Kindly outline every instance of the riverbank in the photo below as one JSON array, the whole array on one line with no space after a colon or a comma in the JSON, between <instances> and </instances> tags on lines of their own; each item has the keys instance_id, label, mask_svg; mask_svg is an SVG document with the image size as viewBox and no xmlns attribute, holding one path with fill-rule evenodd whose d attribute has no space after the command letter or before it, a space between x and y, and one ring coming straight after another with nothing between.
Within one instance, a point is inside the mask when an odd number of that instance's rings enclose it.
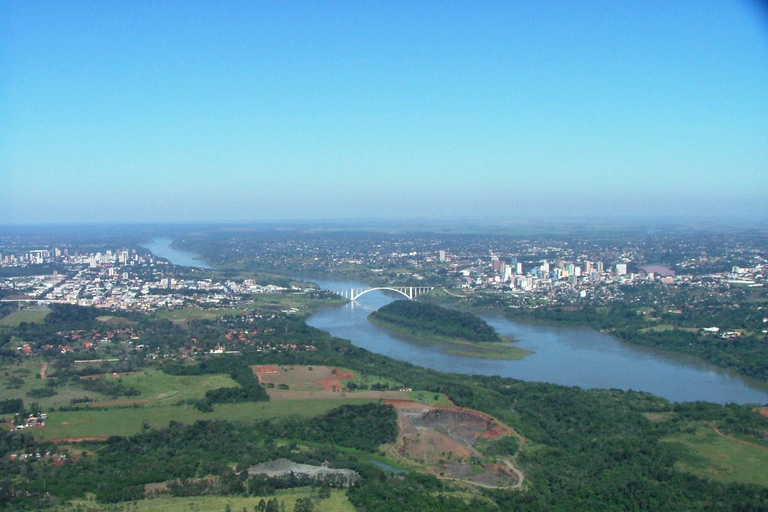
<instances>
[{"instance_id":1,"label":"riverbank","mask_svg":"<svg viewBox=\"0 0 768 512\"><path fill-rule=\"evenodd\" d=\"M368 317L370 322L382 328L396 333L406 340L421 341L427 340L441 344L448 345L452 348L445 349L445 353L453 355L485 359L506 360L520 360L534 352L512 345L514 339L510 337L502 337L502 342L487 342L477 343L464 340L431 334L426 334L415 330L402 327L376 318Z\"/></svg>"}]
</instances>

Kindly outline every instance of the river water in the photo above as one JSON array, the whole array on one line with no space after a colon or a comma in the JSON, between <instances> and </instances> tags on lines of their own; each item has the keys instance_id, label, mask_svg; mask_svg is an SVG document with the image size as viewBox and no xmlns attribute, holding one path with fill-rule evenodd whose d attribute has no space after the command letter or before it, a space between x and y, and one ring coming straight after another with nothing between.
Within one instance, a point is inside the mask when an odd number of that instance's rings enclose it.
<instances>
[{"instance_id":1,"label":"river water","mask_svg":"<svg viewBox=\"0 0 768 512\"><path fill-rule=\"evenodd\" d=\"M212 269L203 260L197 259L199 256L190 252L174 249L171 245L173 240L166 238L157 238L146 244L141 246L151 251L155 256L165 258L173 264L208 269Z\"/></svg>"},{"instance_id":2,"label":"river water","mask_svg":"<svg viewBox=\"0 0 768 512\"><path fill-rule=\"evenodd\" d=\"M407 339L373 324L366 319L371 312L401 297L391 292L373 291L344 306L324 308L307 320L308 324L373 352L440 371L487 375L497 375L529 381L540 381L585 388L613 388L646 391L673 401L699 401L768 404L768 383L745 378L690 356L646 348L624 342L588 328L554 327L513 322L498 315L480 315L502 335L515 337L518 346L535 352L521 360L513 361L479 359L448 354L444 345L432 342ZM169 239L146 245L157 256L166 258L173 263L209 268L191 254L171 249ZM328 290L338 290L368 287L362 282L307 279Z\"/></svg>"}]
</instances>

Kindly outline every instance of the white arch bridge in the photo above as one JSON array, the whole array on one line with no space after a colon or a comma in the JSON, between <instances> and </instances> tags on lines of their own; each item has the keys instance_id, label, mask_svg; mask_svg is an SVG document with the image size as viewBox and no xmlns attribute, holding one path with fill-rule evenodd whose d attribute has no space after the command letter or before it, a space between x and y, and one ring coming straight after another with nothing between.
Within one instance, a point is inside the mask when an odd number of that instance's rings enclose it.
<instances>
[{"instance_id":1,"label":"white arch bridge","mask_svg":"<svg viewBox=\"0 0 768 512\"><path fill-rule=\"evenodd\" d=\"M411 300L415 299L418 296L434 289L434 287L418 287L410 286L408 287L385 287L363 288L356 288L340 290L333 290L334 293L351 301L355 300L367 293L378 290L386 290L398 293Z\"/></svg>"}]
</instances>

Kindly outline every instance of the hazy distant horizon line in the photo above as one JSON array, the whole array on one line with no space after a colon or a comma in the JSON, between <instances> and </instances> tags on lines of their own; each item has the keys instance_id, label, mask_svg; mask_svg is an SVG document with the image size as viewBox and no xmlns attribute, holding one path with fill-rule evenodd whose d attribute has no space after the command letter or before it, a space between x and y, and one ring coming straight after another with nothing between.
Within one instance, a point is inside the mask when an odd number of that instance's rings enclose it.
<instances>
[{"instance_id":1,"label":"hazy distant horizon line","mask_svg":"<svg viewBox=\"0 0 768 512\"><path fill-rule=\"evenodd\" d=\"M510 227L515 225L546 224L560 223L565 225L572 224L603 225L613 222L636 225L676 224L694 222L701 222L719 225L736 222L740 225L768 220L768 212L760 214L745 214L722 213L680 215L650 215L614 214L609 215L585 214L568 216L558 215L539 215L519 216L512 218L501 218L497 215L467 215L451 217L423 216L399 217L321 217L224 220L104 220L63 221L0 222L0 228L49 227L106 227L110 226L157 227L164 226L175 227L196 226L217 227L258 225L262 226L299 225L378 226L389 225L430 226L451 224L456 227L468 225L486 224L488 228Z\"/></svg>"}]
</instances>

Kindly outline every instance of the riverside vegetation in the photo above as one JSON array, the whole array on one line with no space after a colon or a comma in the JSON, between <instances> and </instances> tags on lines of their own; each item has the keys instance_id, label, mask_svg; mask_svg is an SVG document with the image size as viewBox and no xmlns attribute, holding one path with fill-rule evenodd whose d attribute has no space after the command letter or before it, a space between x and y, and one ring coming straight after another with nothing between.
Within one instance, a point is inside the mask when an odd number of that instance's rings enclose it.
<instances>
[{"instance_id":1,"label":"riverside vegetation","mask_svg":"<svg viewBox=\"0 0 768 512\"><path fill-rule=\"evenodd\" d=\"M452 344L456 347L446 351L453 354L494 359L520 359L531 352L511 345L509 340L503 340L496 330L474 314L445 308L435 304L406 300L397 300L382 307L368 316L369 320L377 325L411 336L430 339L439 342Z\"/></svg>"},{"instance_id":2,"label":"riverside vegetation","mask_svg":"<svg viewBox=\"0 0 768 512\"><path fill-rule=\"evenodd\" d=\"M103 343L90 355L95 363L84 366L73 361L82 354L47 353L49 374L43 383L16 349L0 347L3 394L49 386L56 394L30 402L27 395L5 398L1 405L6 419L61 407L107 420L112 411L143 411L149 404L96 408L74 401L64 407L53 401L70 387L97 394L78 387L82 376L159 370L174 378L203 379L222 374L220 391L197 393L211 419L192 423L172 421L163 426L144 425L138 433L76 444L53 444L42 439L45 428L0 433L0 507L10 510L73 510L68 501L95 495L89 507L106 510L114 503L146 499L146 484L165 483L171 496L206 495L254 497L253 506L283 488L323 488L326 484L294 478L277 479L247 478L247 466L282 457L298 462L355 469L362 479L342 492L357 511L434 511L709 510L768 510L768 482L758 476L768 474L768 460L760 447L768 445L768 419L752 406L687 403L675 404L645 393L615 390L589 390L506 378L440 373L372 353L306 325L302 320L278 313L267 315L248 314L174 324L162 319L138 314L123 315L143 341L153 340L149 348L137 349L125 341ZM376 403L349 405L307 417L287 416L236 422L228 411L258 407L266 403L241 369L262 364L323 365L346 368L426 392L445 394L458 406L485 412L514 427L528 442L499 444L493 448L501 456L513 456L526 477L522 490L470 488L411 471L403 475L385 472L373 463L380 455L380 444L391 442L398 429L392 407ZM4 328L2 342L50 343L76 329L81 335L105 328L96 309L56 306L43 322ZM702 429L715 429L733 440L750 442L750 480L741 480L737 471L725 476L706 470L713 452L694 448ZM208 349L222 343L239 354L211 355ZM12 461L10 454L39 453L44 456ZM67 462L57 465L47 454L69 454ZM191 343L204 350L189 353Z\"/></svg>"}]
</instances>

